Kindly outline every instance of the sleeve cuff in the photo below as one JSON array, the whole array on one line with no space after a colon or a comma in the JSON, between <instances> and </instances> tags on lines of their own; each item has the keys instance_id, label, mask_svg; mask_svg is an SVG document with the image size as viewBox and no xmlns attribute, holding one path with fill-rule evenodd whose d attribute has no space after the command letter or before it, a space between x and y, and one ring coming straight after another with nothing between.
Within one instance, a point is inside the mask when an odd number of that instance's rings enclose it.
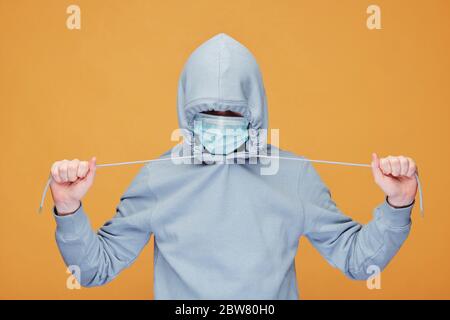
<instances>
[{"instance_id":1,"label":"sleeve cuff","mask_svg":"<svg viewBox=\"0 0 450 320\"><path fill-rule=\"evenodd\" d=\"M82 202L79 207L74 213L67 215L62 216L57 214L56 206L53 206L53 215L57 224L56 232L59 234L64 236L64 238L73 238L77 236L80 232L89 222L87 215L84 211Z\"/></svg>"},{"instance_id":2,"label":"sleeve cuff","mask_svg":"<svg viewBox=\"0 0 450 320\"><path fill-rule=\"evenodd\" d=\"M384 201L379 207L381 214L381 218L385 221L388 226L393 227L403 227L408 226L411 222L411 217L410 219L412 209L414 205L415 201L413 201L410 205L402 207L394 207L388 203L386 196Z\"/></svg>"}]
</instances>

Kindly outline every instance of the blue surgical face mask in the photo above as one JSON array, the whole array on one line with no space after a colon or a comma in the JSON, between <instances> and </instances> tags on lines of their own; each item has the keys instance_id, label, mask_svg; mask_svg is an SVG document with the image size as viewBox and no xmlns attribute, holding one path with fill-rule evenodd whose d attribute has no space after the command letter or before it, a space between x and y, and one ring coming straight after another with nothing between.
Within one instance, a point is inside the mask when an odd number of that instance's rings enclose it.
<instances>
[{"instance_id":1,"label":"blue surgical face mask","mask_svg":"<svg viewBox=\"0 0 450 320\"><path fill-rule=\"evenodd\" d=\"M198 113L194 118L194 135L209 153L216 155L226 155L233 152L244 144L249 139L248 129L249 123L244 117L235 117L221 116Z\"/></svg>"}]
</instances>

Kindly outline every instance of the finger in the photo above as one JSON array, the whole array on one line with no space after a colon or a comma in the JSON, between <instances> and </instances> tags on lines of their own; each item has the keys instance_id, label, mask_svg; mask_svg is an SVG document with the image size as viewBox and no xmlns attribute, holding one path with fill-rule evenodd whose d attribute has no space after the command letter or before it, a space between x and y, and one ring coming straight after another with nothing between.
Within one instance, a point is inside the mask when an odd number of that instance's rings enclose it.
<instances>
[{"instance_id":1,"label":"finger","mask_svg":"<svg viewBox=\"0 0 450 320\"><path fill-rule=\"evenodd\" d=\"M381 181L382 177L383 179L383 174L380 167L380 161L376 153L372 153L372 159L371 166L374 178L374 179L376 182Z\"/></svg>"},{"instance_id":2,"label":"finger","mask_svg":"<svg viewBox=\"0 0 450 320\"><path fill-rule=\"evenodd\" d=\"M73 159L75 160L70 161L68 165L68 173L67 173L69 181L72 182L76 181L78 179L77 174L79 163L80 161L77 159Z\"/></svg>"},{"instance_id":3,"label":"finger","mask_svg":"<svg viewBox=\"0 0 450 320\"><path fill-rule=\"evenodd\" d=\"M96 157L92 157L89 161L88 163L89 171L88 169L87 179L90 181L92 181L95 175L96 167Z\"/></svg>"},{"instance_id":4,"label":"finger","mask_svg":"<svg viewBox=\"0 0 450 320\"><path fill-rule=\"evenodd\" d=\"M391 174L392 171L390 163L388 159L389 158L382 158L380 162L380 166L383 173L383 174L387 175Z\"/></svg>"},{"instance_id":5,"label":"finger","mask_svg":"<svg viewBox=\"0 0 450 320\"><path fill-rule=\"evenodd\" d=\"M57 162L54 162L51 168L51 176L54 181L58 183L60 183L62 182L60 177L59 176L58 167L61 162L59 161L55 161Z\"/></svg>"},{"instance_id":6,"label":"finger","mask_svg":"<svg viewBox=\"0 0 450 320\"><path fill-rule=\"evenodd\" d=\"M84 178L85 177L87 173L89 168L88 163L88 161L80 161L78 168L77 175L77 177L82 178Z\"/></svg>"},{"instance_id":7,"label":"finger","mask_svg":"<svg viewBox=\"0 0 450 320\"><path fill-rule=\"evenodd\" d=\"M392 171L391 174L396 177L398 177L400 174L400 162L398 158L396 157L389 157L389 161L391 166Z\"/></svg>"},{"instance_id":8,"label":"finger","mask_svg":"<svg viewBox=\"0 0 450 320\"><path fill-rule=\"evenodd\" d=\"M68 160L64 159L64 161L63 159L58 167L58 171L61 182L63 183L68 181L68 177L67 173L68 169Z\"/></svg>"},{"instance_id":9,"label":"finger","mask_svg":"<svg viewBox=\"0 0 450 320\"><path fill-rule=\"evenodd\" d=\"M407 174L409 167L409 162L407 158L403 156L399 156L398 159L399 159L400 167L400 176L407 176Z\"/></svg>"},{"instance_id":10,"label":"finger","mask_svg":"<svg viewBox=\"0 0 450 320\"><path fill-rule=\"evenodd\" d=\"M409 163L408 170L406 175L409 177L413 177L417 171L417 168L415 163L413 159L408 157L407 159Z\"/></svg>"}]
</instances>

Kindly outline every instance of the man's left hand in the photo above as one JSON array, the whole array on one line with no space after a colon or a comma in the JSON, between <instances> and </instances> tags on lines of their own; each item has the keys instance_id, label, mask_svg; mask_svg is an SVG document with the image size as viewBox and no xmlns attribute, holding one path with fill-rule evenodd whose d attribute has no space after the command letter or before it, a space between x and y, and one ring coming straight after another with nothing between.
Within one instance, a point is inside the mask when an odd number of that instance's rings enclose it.
<instances>
[{"instance_id":1,"label":"man's left hand","mask_svg":"<svg viewBox=\"0 0 450 320\"><path fill-rule=\"evenodd\" d=\"M403 156L389 156L384 158L380 158L373 152L371 166L375 182L383 191L387 195L388 203L395 207L409 206L414 201L416 194L418 185L415 175L417 172L417 166L412 158Z\"/></svg>"}]
</instances>

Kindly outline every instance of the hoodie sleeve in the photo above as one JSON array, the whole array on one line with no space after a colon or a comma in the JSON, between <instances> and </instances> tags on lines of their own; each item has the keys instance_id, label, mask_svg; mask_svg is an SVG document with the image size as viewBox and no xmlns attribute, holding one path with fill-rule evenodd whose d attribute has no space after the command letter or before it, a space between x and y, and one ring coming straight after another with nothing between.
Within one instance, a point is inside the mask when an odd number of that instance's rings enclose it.
<instances>
[{"instance_id":1,"label":"hoodie sleeve","mask_svg":"<svg viewBox=\"0 0 450 320\"><path fill-rule=\"evenodd\" d=\"M112 280L122 270L130 265L137 257L150 238L151 234L151 215L155 205L156 199L149 187L148 178L148 167L144 166L121 197L114 217L103 225L97 232L93 232L88 218L84 210L83 204L71 215L57 216L55 206L53 206L53 213L57 223L56 234L57 245L67 266L74 265L79 267L80 271L79 283L83 286L88 287L102 285Z\"/></svg>"},{"instance_id":2,"label":"hoodie sleeve","mask_svg":"<svg viewBox=\"0 0 450 320\"><path fill-rule=\"evenodd\" d=\"M386 199L373 210L373 218L368 224L362 225L354 221L340 211L331 197L331 193L318 174L311 163L306 162L299 184L299 189L304 220L304 234L312 244L331 265L338 268L348 277L352 279L367 279L373 272L372 266L378 267L380 271L383 270L399 249L407 237L411 227L411 221L410 216L414 202L410 206L399 208L392 207Z\"/></svg>"}]
</instances>

